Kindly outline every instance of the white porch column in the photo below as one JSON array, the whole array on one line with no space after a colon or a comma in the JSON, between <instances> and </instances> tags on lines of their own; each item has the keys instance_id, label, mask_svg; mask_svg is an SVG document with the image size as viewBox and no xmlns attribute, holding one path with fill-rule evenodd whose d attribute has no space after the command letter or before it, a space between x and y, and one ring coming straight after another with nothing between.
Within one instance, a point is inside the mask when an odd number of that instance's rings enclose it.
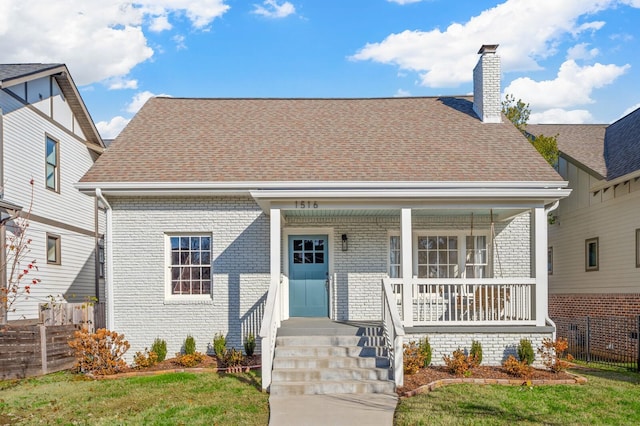
<instances>
[{"instance_id":1,"label":"white porch column","mask_svg":"<svg viewBox=\"0 0 640 426\"><path fill-rule=\"evenodd\" d=\"M536 303L536 326L544 326L546 318L548 315L548 271L547 258L548 240L547 227L548 229L547 215L544 208L534 208L535 248L535 275L536 283L535 287Z\"/></svg>"},{"instance_id":2,"label":"white porch column","mask_svg":"<svg viewBox=\"0 0 640 426\"><path fill-rule=\"evenodd\" d=\"M281 210L272 208L270 210L270 281L273 285L274 281L276 286L280 286L281 268ZM286 311L288 317L288 307L281 306L277 306L276 309L282 310Z\"/></svg>"},{"instance_id":3,"label":"white porch column","mask_svg":"<svg viewBox=\"0 0 640 426\"><path fill-rule=\"evenodd\" d=\"M410 208L402 208L401 213L401 251L402 273L403 282L402 291L403 321L404 327L413 326L413 316L412 287L413 267L412 262L413 258L412 253L412 219L411 214L412 212Z\"/></svg>"}]
</instances>

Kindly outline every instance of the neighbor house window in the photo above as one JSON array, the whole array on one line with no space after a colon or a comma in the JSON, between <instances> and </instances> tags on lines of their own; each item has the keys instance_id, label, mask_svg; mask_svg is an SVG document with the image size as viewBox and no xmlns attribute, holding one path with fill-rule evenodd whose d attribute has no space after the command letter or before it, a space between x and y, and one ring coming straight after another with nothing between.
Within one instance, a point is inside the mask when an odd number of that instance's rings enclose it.
<instances>
[{"instance_id":1,"label":"neighbor house window","mask_svg":"<svg viewBox=\"0 0 640 426\"><path fill-rule=\"evenodd\" d=\"M636 229L636 251L635 249L636 255L636 267L639 268L640 268L640 229Z\"/></svg>"},{"instance_id":2,"label":"neighbor house window","mask_svg":"<svg viewBox=\"0 0 640 426\"><path fill-rule=\"evenodd\" d=\"M587 239L585 242L585 267L586 271L595 271L599 270L599 240L596 236L596 238Z\"/></svg>"},{"instance_id":3,"label":"neighbor house window","mask_svg":"<svg viewBox=\"0 0 640 426\"><path fill-rule=\"evenodd\" d=\"M47 264L61 264L60 257L60 237L55 235L51 235L47 234L46 238L47 242Z\"/></svg>"},{"instance_id":4,"label":"neighbor house window","mask_svg":"<svg viewBox=\"0 0 640 426\"><path fill-rule=\"evenodd\" d=\"M401 278L401 251L400 236L396 235L391 235L389 241L390 245L389 256L389 278Z\"/></svg>"},{"instance_id":5,"label":"neighbor house window","mask_svg":"<svg viewBox=\"0 0 640 426\"><path fill-rule=\"evenodd\" d=\"M170 282L172 295L207 295L211 293L211 237L207 235L173 235L169 237L170 249Z\"/></svg>"},{"instance_id":6,"label":"neighbor house window","mask_svg":"<svg viewBox=\"0 0 640 426\"><path fill-rule=\"evenodd\" d=\"M98 241L98 262L99 278L104 278L105 276L105 257L104 238L100 238Z\"/></svg>"},{"instance_id":7,"label":"neighbor house window","mask_svg":"<svg viewBox=\"0 0 640 426\"><path fill-rule=\"evenodd\" d=\"M46 139L46 187L54 191L59 191L59 142L47 136Z\"/></svg>"},{"instance_id":8,"label":"neighbor house window","mask_svg":"<svg viewBox=\"0 0 640 426\"><path fill-rule=\"evenodd\" d=\"M553 274L553 247L548 247L548 274L551 275Z\"/></svg>"}]
</instances>

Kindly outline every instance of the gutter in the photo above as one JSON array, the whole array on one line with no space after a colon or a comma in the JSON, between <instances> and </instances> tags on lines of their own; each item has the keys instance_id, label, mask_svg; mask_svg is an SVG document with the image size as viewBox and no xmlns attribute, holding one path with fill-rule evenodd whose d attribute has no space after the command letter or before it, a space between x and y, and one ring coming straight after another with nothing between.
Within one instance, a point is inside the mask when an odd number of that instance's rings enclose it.
<instances>
[{"instance_id":1,"label":"gutter","mask_svg":"<svg viewBox=\"0 0 640 426\"><path fill-rule=\"evenodd\" d=\"M113 259L112 236L112 208L102 193L101 188L96 188L95 191L96 197L102 202L106 209L105 249L105 259L106 313L106 323L107 329L112 330L115 328L114 307L113 280Z\"/></svg>"},{"instance_id":2,"label":"gutter","mask_svg":"<svg viewBox=\"0 0 640 426\"><path fill-rule=\"evenodd\" d=\"M557 330L555 322L549 317L548 312L548 303L547 306L547 312L545 318L545 323L553 327L552 338L554 342L556 339L556 330ZM545 212L547 215L558 208L559 204L559 200L556 200L550 207L546 208L545 207ZM548 290L548 283L547 285L547 292Z\"/></svg>"}]
</instances>

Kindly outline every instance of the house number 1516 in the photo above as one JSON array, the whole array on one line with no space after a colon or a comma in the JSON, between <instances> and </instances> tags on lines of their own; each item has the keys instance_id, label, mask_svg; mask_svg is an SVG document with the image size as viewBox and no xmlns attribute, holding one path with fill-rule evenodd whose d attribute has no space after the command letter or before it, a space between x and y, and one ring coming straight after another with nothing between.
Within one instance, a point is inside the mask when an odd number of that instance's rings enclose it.
<instances>
[{"instance_id":1,"label":"house number 1516","mask_svg":"<svg viewBox=\"0 0 640 426\"><path fill-rule=\"evenodd\" d=\"M298 209L309 209L313 208L314 209L318 208L318 202L316 201L295 201L295 208Z\"/></svg>"}]
</instances>

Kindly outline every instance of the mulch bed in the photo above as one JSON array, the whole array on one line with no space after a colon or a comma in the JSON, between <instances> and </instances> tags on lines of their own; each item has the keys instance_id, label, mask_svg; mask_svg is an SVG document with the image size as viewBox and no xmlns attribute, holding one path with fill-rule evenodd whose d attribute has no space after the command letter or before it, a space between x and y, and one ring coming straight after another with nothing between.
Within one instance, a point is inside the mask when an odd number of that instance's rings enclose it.
<instances>
[{"instance_id":1,"label":"mulch bed","mask_svg":"<svg viewBox=\"0 0 640 426\"><path fill-rule=\"evenodd\" d=\"M470 370L471 374L467 377L456 376L448 372L446 367L430 367L420 369L416 374L404 376L404 386L397 389L398 396L406 397L428 392L439 387L451 384L465 383L519 385L530 386L548 384L570 384L585 383L587 379L564 372L555 373L548 370L535 369L530 377L526 379L509 375L503 367L478 366Z\"/></svg>"}]
</instances>

